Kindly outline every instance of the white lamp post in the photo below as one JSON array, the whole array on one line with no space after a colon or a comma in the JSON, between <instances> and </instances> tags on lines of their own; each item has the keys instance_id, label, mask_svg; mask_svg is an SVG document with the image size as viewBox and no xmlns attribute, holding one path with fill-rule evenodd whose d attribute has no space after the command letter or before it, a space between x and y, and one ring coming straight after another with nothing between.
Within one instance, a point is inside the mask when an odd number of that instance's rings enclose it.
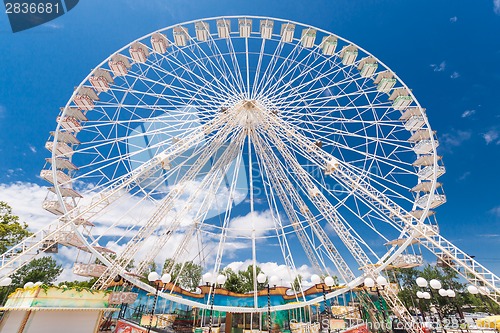
<instances>
[{"instance_id":1,"label":"white lamp post","mask_svg":"<svg viewBox=\"0 0 500 333\"><path fill-rule=\"evenodd\" d=\"M11 285L12 283L12 279L9 277L7 277L1 280L0 281L0 287L6 287Z\"/></svg>"},{"instance_id":2,"label":"white lamp post","mask_svg":"<svg viewBox=\"0 0 500 333\"><path fill-rule=\"evenodd\" d=\"M311 276L311 281L318 289L318 285L321 285L322 292L323 296L324 306L327 316L328 324L328 333L330 333L330 317L331 319L330 310L327 302L326 295L326 290L325 286L327 286L329 291L331 288L335 283L335 280L330 276L326 276L324 279L324 284L321 284L321 278L317 275L315 274Z\"/></svg>"},{"instance_id":3,"label":"white lamp post","mask_svg":"<svg viewBox=\"0 0 500 333\"><path fill-rule=\"evenodd\" d=\"M365 278L364 283L365 287L369 288L372 291L376 291L378 299L379 305L381 309L384 320L384 322L387 322L387 315L383 305L382 298L380 292L380 290L384 290L388 283L387 279L384 276L381 275L377 276L375 280L373 278L369 277Z\"/></svg>"},{"instance_id":4,"label":"white lamp post","mask_svg":"<svg viewBox=\"0 0 500 333\"><path fill-rule=\"evenodd\" d=\"M148 280L149 282L154 284L155 288L155 295L153 305L150 316L150 320L148 329L148 333L150 332L152 326L153 320L154 315L158 297L159 286L157 282L160 278L159 274L157 272L153 271L148 274Z\"/></svg>"},{"instance_id":5,"label":"white lamp post","mask_svg":"<svg viewBox=\"0 0 500 333\"><path fill-rule=\"evenodd\" d=\"M423 292L423 299L427 299L429 300L434 297L433 290L438 290L439 295L443 296L447 296L447 290L442 289L442 285L440 281L436 279L432 279L428 282L424 277L418 277L415 281L419 287L423 288L427 288L428 291ZM443 317L438 303L436 302L435 306L441 325L443 332L448 333L447 332L443 324Z\"/></svg>"},{"instance_id":6,"label":"white lamp post","mask_svg":"<svg viewBox=\"0 0 500 333\"><path fill-rule=\"evenodd\" d=\"M217 287L218 284L221 288L223 284L224 285L227 280L227 276L223 274L219 274L215 279L215 281L214 282L214 277L211 273L206 273L204 276L207 278L205 279L207 283L212 282L212 292L210 306L209 328L209 333L213 332L212 331L213 321L213 311L215 295Z\"/></svg>"}]
</instances>

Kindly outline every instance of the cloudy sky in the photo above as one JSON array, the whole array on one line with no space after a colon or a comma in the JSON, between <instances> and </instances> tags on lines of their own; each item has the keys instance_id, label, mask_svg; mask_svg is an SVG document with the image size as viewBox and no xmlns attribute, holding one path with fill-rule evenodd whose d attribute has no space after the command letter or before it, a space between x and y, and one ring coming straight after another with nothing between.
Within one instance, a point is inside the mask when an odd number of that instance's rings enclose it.
<instances>
[{"instance_id":1,"label":"cloudy sky","mask_svg":"<svg viewBox=\"0 0 500 333\"><path fill-rule=\"evenodd\" d=\"M447 173L441 178L449 201L438 209L438 219L443 235L496 272L500 274L500 204L498 166L500 162L500 109L498 99L500 86L500 0L468 1L400 1L396 0L280 1L234 1L224 0L195 1L175 0L125 1L113 0L107 1L85 0L66 15L36 28L15 34L11 32L6 15L0 14L0 160L0 200L7 201L33 230L50 222L53 216L44 212L40 206L46 194L45 184L38 176L49 153L43 148L50 131L54 130L60 106L65 105L73 90L94 66L123 45L150 32L179 22L212 16L246 14L284 18L309 24L331 31L356 43L374 54L392 69L413 91L422 106L426 108L432 128L436 130ZM264 266L278 274L282 269L270 261ZM232 267L241 267L245 263L233 262ZM75 256L74 252L67 252L68 257ZM300 270L306 275L307 267Z\"/></svg>"}]
</instances>

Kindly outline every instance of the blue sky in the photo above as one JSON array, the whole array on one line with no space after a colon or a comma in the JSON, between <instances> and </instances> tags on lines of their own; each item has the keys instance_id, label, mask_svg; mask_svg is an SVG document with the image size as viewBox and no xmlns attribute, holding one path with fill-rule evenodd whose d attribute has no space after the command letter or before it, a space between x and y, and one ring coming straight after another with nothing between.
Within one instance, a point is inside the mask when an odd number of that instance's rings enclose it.
<instances>
[{"instance_id":1,"label":"blue sky","mask_svg":"<svg viewBox=\"0 0 500 333\"><path fill-rule=\"evenodd\" d=\"M432 128L437 131L447 172L441 179L449 202L437 210L442 234L495 272L500 273L500 204L498 166L500 162L500 108L497 100L500 90L500 1L399 1L395 0L379 1L245 1L113 0L107 1L85 0L66 15L36 28L15 34L11 32L6 15L0 14L0 184L0 200L7 200L28 224L38 216L32 206L40 206L42 202L26 202L23 193L34 192L46 184L37 177L49 153L43 148L49 132L55 129L59 107L66 103L74 88L102 60L129 42L150 32L173 24L204 17L244 14L278 17L313 25L335 33L356 43L375 55L393 70L413 91L422 106L426 108ZM35 198L44 199L42 193Z\"/></svg>"}]
</instances>

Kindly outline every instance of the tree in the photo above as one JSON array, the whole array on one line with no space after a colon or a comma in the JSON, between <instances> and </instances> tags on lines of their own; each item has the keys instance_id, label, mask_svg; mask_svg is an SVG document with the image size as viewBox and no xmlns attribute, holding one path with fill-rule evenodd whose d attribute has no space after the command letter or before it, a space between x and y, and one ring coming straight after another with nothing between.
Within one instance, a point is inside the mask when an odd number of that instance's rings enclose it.
<instances>
[{"instance_id":1,"label":"tree","mask_svg":"<svg viewBox=\"0 0 500 333\"><path fill-rule=\"evenodd\" d=\"M245 293L250 292L254 290L253 265L249 265L246 270L241 270L236 273L230 268L226 268L223 273L227 278L224 288L230 291L238 293ZM264 283L257 283L257 290L262 290L266 288L267 281ZM256 274L258 275L262 270L258 265L256 268Z\"/></svg>"},{"instance_id":2,"label":"tree","mask_svg":"<svg viewBox=\"0 0 500 333\"><path fill-rule=\"evenodd\" d=\"M13 285L19 287L24 286L25 283L30 282L35 282L39 281L45 284L50 284L56 280L63 270L61 265L58 265L56 261L51 257L47 256L36 259L34 259L24 266L19 269L11 276Z\"/></svg>"},{"instance_id":3,"label":"tree","mask_svg":"<svg viewBox=\"0 0 500 333\"><path fill-rule=\"evenodd\" d=\"M175 263L173 259L170 258L165 261L162 271L171 273L171 281L177 281L177 284L185 289L190 291L194 291L198 287L202 277L202 267L199 265L191 261L189 261L182 263Z\"/></svg>"},{"instance_id":4,"label":"tree","mask_svg":"<svg viewBox=\"0 0 500 333\"><path fill-rule=\"evenodd\" d=\"M292 288L296 293L301 291L301 289L302 279L303 279L301 275L300 274L296 276L292 284Z\"/></svg>"},{"instance_id":5,"label":"tree","mask_svg":"<svg viewBox=\"0 0 500 333\"><path fill-rule=\"evenodd\" d=\"M413 268L399 269L394 270L396 281L392 282L398 282L401 288L398 294L399 297L407 308L420 308L425 311L429 311L430 302L421 301L416 297L416 293L423 290L417 286L415 281L418 277L422 277L429 281L432 279L436 279L440 281L444 289L451 289L456 291L456 297L452 300L446 297L439 296L438 291L433 291L434 297L434 304L436 301L443 313L455 313L458 307L462 308L468 306L473 308L478 311L489 311L493 312L498 311L498 307L493 306L488 301L484 302L476 295L472 295L467 292L463 292L465 289L465 284L461 283L457 272L449 267L444 267L440 268L433 265L427 265L421 270Z\"/></svg>"},{"instance_id":6,"label":"tree","mask_svg":"<svg viewBox=\"0 0 500 333\"><path fill-rule=\"evenodd\" d=\"M24 266L18 269L15 273L11 275L12 281L11 286L4 288L0 288L0 301L5 302L8 293L17 288L22 288L26 282L42 282L45 284L50 284L54 282L64 269L51 257L47 256L38 259L34 259Z\"/></svg>"},{"instance_id":7,"label":"tree","mask_svg":"<svg viewBox=\"0 0 500 333\"><path fill-rule=\"evenodd\" d=\"M31 235L31 233L27 229L27 223L19 223L19 217L12 214L12 209L6 202L0 201L0 253L6 252L9 248L18 243L23 239Z\"/></svg>"}]
</instances>

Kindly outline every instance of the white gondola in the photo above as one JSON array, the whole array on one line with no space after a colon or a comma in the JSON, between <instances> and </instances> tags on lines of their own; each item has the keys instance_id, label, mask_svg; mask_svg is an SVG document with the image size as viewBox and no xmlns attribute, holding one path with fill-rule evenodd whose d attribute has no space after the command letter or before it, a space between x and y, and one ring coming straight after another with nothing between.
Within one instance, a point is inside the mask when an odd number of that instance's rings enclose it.
<instances>
[{"instance_id":1,"label":"white gondola","mask_svg":"<svg viewBox=\"0 0 500 333\"><path fill-rule=\"evenodd\" d=\"M338 42L336 37L334 36L324 36L322 40L321 47L323 54L331 56L335 54L336 47Z\"/></svg>"},{"instance_id":2,"label":"white gondola","mask_svg":"<svg viewBox=\"0 0 500 333\"><path fill-rule=\"evenodd\" d=\"M60 232L60 233L57 240L62 245L75 247L81 249L85 247L86 249L85 245L81 239L72 231L68 231L64 232Z\"/></svg>"},{"instance_id":3,"label":"white gondola","mask_svg":"<svg viewBox=\"0 0 500 333\"><path fill-rule=\"evenodd\" d=\"M203 21L197 21L199 22L195 22L195 31L197 40L201 42L206 42L208 39L210 31L208 23Z\"/></svg>"},{"instance_id":4,"label":"white gondola","mask_svg":"<svg viewBox=\"0 0 500 333\"><path fill-rule=\"evenodd\" d=\"M130 46L129 51L131 57L135 62L140 63L144 63L146 62L148 57L149 57L149 51L146 45L140 42L135 42Z\"/></svg>"},{"instance_id":5,"label":"white gondola","mask_svg":"<svg viewBox=\"0 0 500 333\"><path fill-rule=\"evenodd\" d=\"M74 98L73 101L77 107L81 110L88 111L93 109L94 107L94 101L99 100L99 99L96 93L92 88L88 87L81 87Z\"/></svg>"},{"instance_id":6,"label":"white gondola","mask_svg":"<svg viewBox=\"0 0 500 333\"><path fill-rule=\"evenodd\" d=\"M422 155L423 154L429 154L433 151L432 146L432 141L430 140L423 140L419 142L413 147L413 149L416 154ZM436 149L439 145L439 142L436 140L434 140L435 145Z\"/></svg>"},{"instance_id":7,"label":"white gondola","mask_svg":"<svg viewBox=\"0 0 500 333\"><path fill-rule=\"evenodd\" d=\"M410 254L399 254L394 260L391 264L393 268L411 268L421 266L423 263L423 257L422 255Z\"/></svg>"},{"instance_id":8,"label":"white gondola","mask_svg":"<svg viewBox=\"0 0 500 333\"><path fill-rule=\"evenodd\" d=\"M429 208L435 208L445 203L446 201L446 197L444 194L438 195L440 194L426 194L420 198L416 201L416 205L421 208L423 208L427 207L427 200L428 202L430 196L432 195L432 199L430 203L429 204Z\"/></svg>"},{"instance_id":9,"label":"white gondola","mask_svg":"<svg viewBox=\"0 0 500 333\"><path fill-rule=\"evenodd\" d=\"M73 267L73 273L80 276L89 277L99 277L104 274L107 268L107 266L100 264L93 264L75 263Z\"/></svg>"},{"instance_id":10,"label":"white gondola","mask_svg":"<svg viewBox=\"0 0 500 333\"><path fill-rule=\"evenodd\" d=\"M432 165L435 163L434 160L434 155L422 155L424 156L420 156L416 161L411 164L414 166L427 166ZM436 156L438 162L439 161L442 159L442 156L438 156L440 155Z\"/></svg>"},{"instance_id":11,"label":"white gondola","mask_svg":"<svg viewBox=\"0 0 500 333\"><path fill-rule=\"evenodd\" d=\"M63 113L67 116L72 117L80 121L87 121L88 119L84 113L79 109L74 107L69 107L65 109L65 113ZM60 108L61 112L64 111L64 108Z\"/></svg>"},{"instance_id":12,"label":"white gondola","mask_svg":"<svg viewBox=\"0 0 500 333\"><path fill-rule=\"evenodd\" d=\"M272 36L274 24L274 21L265 19L267 20L261 20L260 23L260 30L261 38L264 39L270 39Z\"/></svg>"},{"instance_id":13,"label":"white gondola","mask_svg":"<svg viewBox=\"0 0 500 333\"><path fill-rule=\"evenodd\" d=\"M433 165L425 167L419 171L417 175L418 175L419 179L426 180L432 179L434 174L434 166ZM446 171L444 166L437 166L437 172L436 177L439 177L445 173Z\"/></svg>"},{"instance_id":14,"label":"white gondola","mask_svg":"<svg viewBox=\"0 0 500 333\"><path fill-rule=\"evenodd\" d=\"M280 31L282 41L285 42L289 43L293 41L295 28L295 24L289 23L283 23L281 27L281 33Z\"/></svg>"},{"instance_id":15,"label":"white gondola","mask_svg":"<svg viewBox=\"0 0 500 333\"><path fill-rule=\"evenodd\" d=\"M112 250L102 246L93 246L94 249L99 252L102 253L115 254L116 252Z\"/></svg>"},{"instance_id":16,"label":"white gondola","mask_svg":"<svg viewBox=\"0 0 500 333\"><path fill-rule=\"evenodd\" d=\"M360 75L363 77L369 77L373 76L376 71L378 67L378 64L375 58L374 58L370 56L362 59L361 60L358 66L358 70L360 71Z\"/></svg>"},{"instance_id":17,"label":"white gondola","mask_svg":"<svg viewBox=\"0 0 500 333\"><path fill-rule=\"evenodd\" d=\"M414 210L410 212L409 211L409 215L410 219L412 217L418 219L422 218L424 211L422 210ZM426 213L426 218L431 216L435 214L435 212L431 210L428 210L427 215Z\"/></svg>"},{"instance_id":18,"label":"white gondola","mask_svg":"<svg viewBox=\"0 0 500 333\"><path fill-rule=\"evenodd\" d=\"M62 197L80 198L82 197L78 192L71 188L61 187L59 187L60 192ZM56 194L56 191L54 187L49 187L48 189L52 192Z\"/></svg>"},{"instance_id":19,"label":"white gondola","mask_svg":"<svg viewBox=\"0 0 500 333\"><path fill-rule=\"evenodd\" d=\"M423 129L425 130L419 130L413 133L411 137L408 140L408 141L413 142L417 142L423 140L429 140L431 137L431 132L433 136L435 133L435 131L430 132L430 131Z\"/></svg>"},{"instance_id":20,"label":"white gondola","mask_svg":"<svg viewBox=\"0 0 500 333\"><path fill-rule=\"evenodd\" d=\"M432 186L433 182L427 181L423 181L415 186L410 190L413 192L424 192L428 193L432 190ZM436 183L436 189L441 187L442 185L441 183L437 182Z\"/></svg>"},{"instance_id":21,"label":"white gondola","mask_svg":"<svg viewBox=\"0 0 500 333\"><path fill-rule=\"evenodd\" d=\"M167 49L169 46L168 40L165 35L164 35L160 33L154 33L151 37L151 43L153 51L157 53L162 54L166 53Z\"/></svg>"},{"instance_id":22,"label":"white gondola","mask_svg":"<svg viewBox=\"0 0 500 333\"><path fill-rule=\"evenodd\" d=\"M438 233L439 233L439 227L438 225L422 224L416 224L414 228L418 230L422 233L427 236L432 236Z\"/></svg>"},{"instance_id":23,"label":"white gondola","mask_svg":"<svg viewBox=\"0 0 500 333\"><path fill-rule=\"evenodd\" d=\"M54 214L55 215L61 215L65 214L63 207L59 201L45 200L42 204L42 208ZM73 209L73 206L67 203L65 203L65 208L66 206L67 211Z\"/></svg>"},{"instance_id":24,"label":"white gondola","mask_svg":"<svg viewBox=\"0 0 500 333\"><path fill-rule=\"evenodd\" d=\"M70 161L70 160L62 158L56 158L56 168L59 169L72 170L76 170L79 168ZM51 163L52 163L52 159L50 158L45 158L46 162Z\"/></svg>"},{"instance_id":25,"label":"white gondola","mask_svg":"<svg viewBox=\"0 0 500 333\"><path fill-rule=\"evenodd\" d=\"M397 110L405 110L413 101L413 99L406 88L399 88L394 90L389 99L393 101L392 107Z\"/></svg>"},{"instance_id":26,"label":"white gondola","mask_svg":"<svg viewBox=\"0 0 500 333\"><path fill-rule=\"evenodd\" d=\"M179 47L183 47L186 46L189 39L188 29L185 27L181 26L177 26L173 28L174 43Z\"/></svg>"},{"instance_id":27,"label":"white gondola","mask_svg":"<svg viewBox=\"0 0 500 333\"><path fill-rule=\"evenodd\" d=\"M62 142L58 142L54 147L54 141L47 141L45 145L45 148L51 152L55 149L55 152L57 156L63 156L70 157L74 152L72 148L68 145L67 144Z\"/></svg>"},{"instance_id":28,"label":"white gondola","mask_svg":"<svg viewBox=\"0 0 500 333\"><path fill-rule=\"evenodd\" d=\"M416 131L421 129L425 124L425 120L424 116L425 112L425 109L417 107L411 107L406 109L406 110L399 119L400 120L404 122L404 124L405 128L409 131Z\"/></svg>"},{"instance_id":29,"label":"white gondola","mask_svg":"<svg viewBox=\"0 0 500 333\"><path fill-rule=\"evenodd\" d=\"M309 48L313 47L315 42L317 30L310 28L305 28L302 30L301 39L301 43L304 48Z\"/></svg>"},{"instance_id":30,"label":"white gondola","mask_svg":"<svg viewBox=\"0 0 500 333\"><path fill-rule=\"evenodd\" d=\"M107 70L100 68L99 68L94 71L92 76L88 79L94 89L98 92L105 92L109 90L111 84L113 84L113 80L111 75Z\"/></svg>"},{"instance_id":31,"label":"white gondola","mask_svg":"<svg viewBox=\"0 0 500 333\"><path fill-rule=\"evenodd\" d=\"M108 64L111 70L115 76L123 76L127 75L128 71L128 70L131 66L129 60L124 56L120 54L114 54L108 62Z\"/></svg>"},{"instance_id":32,"label":"white gondola","mask_svg":"<svg viewBox=\"0 0 500 333\"><path fill-rule=\"evenodd\" d=\"M385 93L389 93L395 85L396 84L396 80L393 73L387 70L379 73L374 81L375 84L377 84L377 91Z\"/></svg>"},{"instance_id":33,"label":"white gondola","mask_svg":"<svg viewBox=\"0 0 500 333\"><path fill-rule=\"evenodd\" d=\"M240 37L245 38L251 37L250 36L252 29L252 20L245 18L241 19L239 19L238 22Z\"/></svg>"},{"instance_id":34,"label":"white gondola","mask_svg":"<svg viewBox=\"0 0 500 333\"><path fill-rule=\"evenodd\" d=\"M425 122L425 120L424 116L418 115L410 117L405 123L404 126L406 130L411 131L415 131L420 129L424 126Z\"/></svg>"},{"instance_id":35,"label":"white gondola","mask_svg":"<svg viewBox=\"0 0 500 333\"><path fill-rule=\"evenodd\" d=\"M87 226L94 227L95 225L87 220L82 218L77 218L73 220L73 223L78 226L82 225Z\"/></svg>"},{"instance_id":36,"label":"white gondola","mask_svg":"<svg viewBox=\"0 0 500 333\"><path fill-rule=\"evenodd\" d=\"M52 131L51 130L50 135L55 138L57 133L57 141L60 142L72 144L80 144L80 142L73 134L68 132L64 132L58 131L59 132Z\"/></svg>"},{"instance_id":37,"label":"white gondola","mask_svg":"<svg viewBox=\"0 0 500 333\"><path fill-rule=\"evenodd\" d=\"M58 116L57 120L66 131L74 133L78 133L81 129L82 127L80 123L76 118L69 116L62 117Z\"/></svg>"},{"instance_id":38,"label":"white gondola","mask_svg":"<svg viewBox=\"0 0 500 333\"><path fill-rule=\"evenodd\" d=\"M342 64L348 66L346 65L351 65L355 62L358 55L358 50L356 46L352 45L347 45L346 47L345 45L341 51L340 56L342 59Z\"/></svg>"},{"instance_id":39,"label":"white gondola","mask_svg":"<svg viewBox=\"0 0 500 333\"><path fill-rule=\"evenodd\" d=\"M60 170L56 170L56 179L58 184L60 185L69 183L71 180L70 176L69 176ZM41 170L40 175L41 178L51 183L52 184L56 183L55 182L53 175L53 170L48 169L50 170Z\"/></svg>"},{"instance_id":40,"label":"white gondola","mask_svg":"<svg viewBox=\"0 0 500 333\"><path fill-rule=\"evenodd\" d=\"M220 19L216 21L217 30L219 38L229 38L231 30L230 29L230 21L226 19Z\"/></svg>"}]
</instances>

